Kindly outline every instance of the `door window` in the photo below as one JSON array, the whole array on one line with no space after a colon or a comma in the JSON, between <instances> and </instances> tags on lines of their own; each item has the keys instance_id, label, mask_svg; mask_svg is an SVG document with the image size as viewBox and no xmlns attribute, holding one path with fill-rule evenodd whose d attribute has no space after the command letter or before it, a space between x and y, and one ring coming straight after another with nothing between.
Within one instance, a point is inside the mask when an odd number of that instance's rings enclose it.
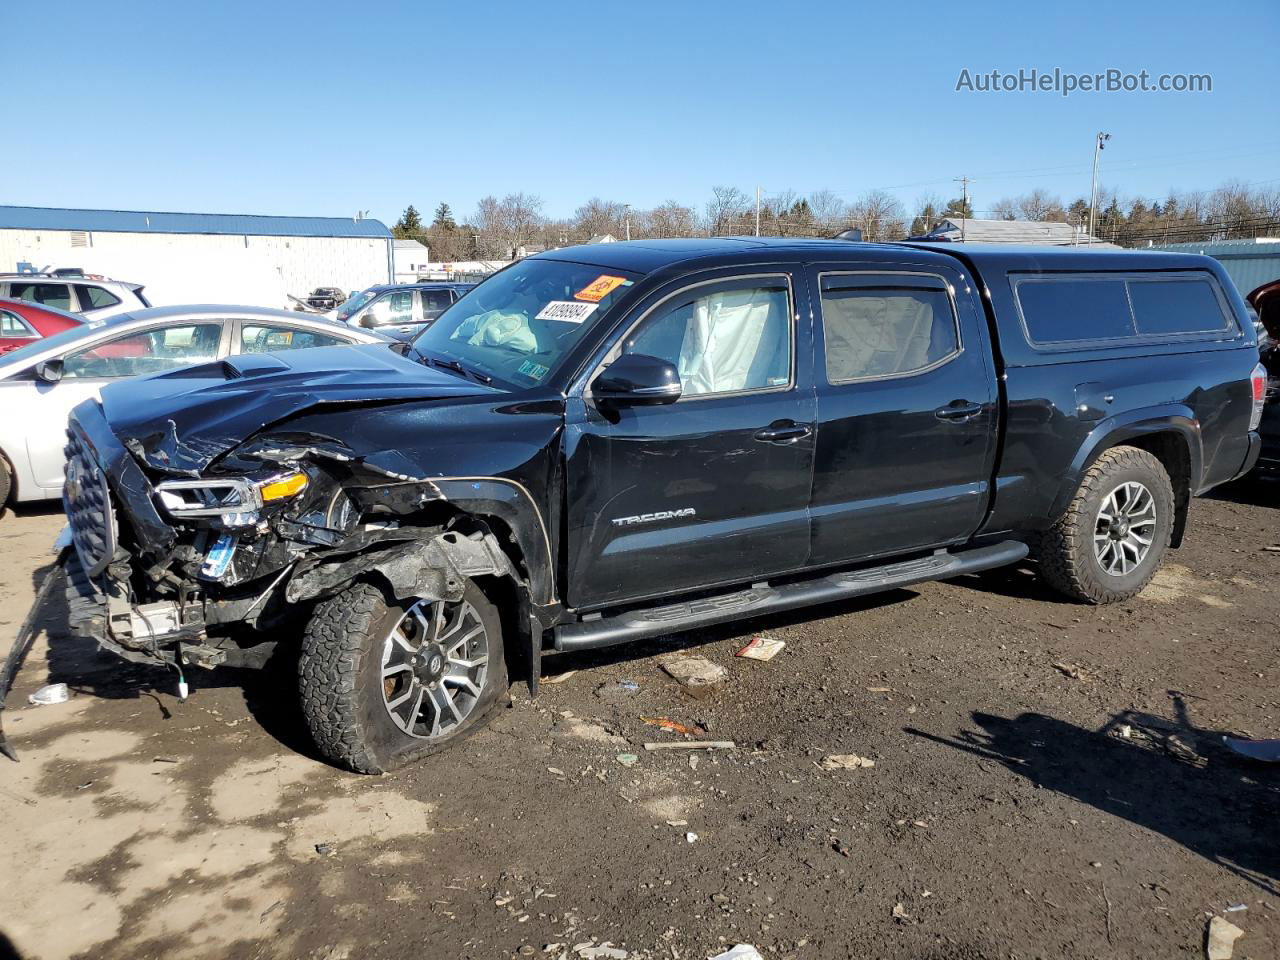
<instances>
[{"instance_id":1,"label":"door window","mask_svg":"<svg viewBox=\"0 0 1280 960\"><path fill-rule=\"evenodd\" d=\"M240 353L263 353L294 349L302 349L348 343L346 339L313 331L281 326L250 325L246 324L241 327Z\"/></svg>"},{"instance_id":2,"label":"door window","mask_svg":"<svg viewBox=\"0 0 1280 960\"><path fill-rule=\"evenodd\" d=\"M120 299L102 287L88 285L76 285L81 305L81 310L86 311L113 306L122 303Z\"/></svg>"},{"instance_id":3,"label":"door window","mask_svg":"<svg viewBox=\"0 0 1280 960\"><path fill-rule=\"evenodd\" d=\"M422 320L433 320L452 304L453 298L449 290L442 289L419 290L422 307Z\"/></svg>"},{"instance_id":4,"label":"door window","mask_svg":"<svg viewBox=\"0 0 1280 960\"><path fill-rule=\"evenodd\" d=\"M792 355L792 333L789 286L786 277L778 276L695 285L667 300L624 342L623 352L654 356L674 363L681 377L683 397L700 396L779 388L791 383Z\"/></svg>"},{"instance_id":5,"label":"door window","mask_svg":"<svg viewBox=\"0 0 1280 960\"><path fill-rule=\"evenodd\" d=\"M880 276L823 274L820 285L828 383L911 374L929 368L955 355L959 350L957 320L949 293L940 280L908 278L895 275Z\"/></svg>"},{"instance_id":6,"label":"door window","mask_svg":"<svg viewBox=\"0 0 1280 960\"><path fill-rule=\"evenodd\" d=\"M219 323L177 325L122 335L66 356L64 360L63 378L120 378L158 372L214 359L218 356L223 326Z\"/></svg>"},{"instance_id":7,"label":"door window","mask_svg":"<svg viewBox=\"0 0 1280 960\"><path fill-rule=\"evenodd\" d=\"M0 337L11 338L33 338L37 335L20 317L10 311L0 310Z\"/></svg>"},{"instance_id":8,"label":"door window","mask_svg":"<svg viewBox=\"0 0 1280 960\"><path fill-rule=\"evenodd\" d=\"M15 282L11 283L10 296L14 298L66 311L74 310L71 300L69 285L61 283Z\"/></svg>"}]
</instances>

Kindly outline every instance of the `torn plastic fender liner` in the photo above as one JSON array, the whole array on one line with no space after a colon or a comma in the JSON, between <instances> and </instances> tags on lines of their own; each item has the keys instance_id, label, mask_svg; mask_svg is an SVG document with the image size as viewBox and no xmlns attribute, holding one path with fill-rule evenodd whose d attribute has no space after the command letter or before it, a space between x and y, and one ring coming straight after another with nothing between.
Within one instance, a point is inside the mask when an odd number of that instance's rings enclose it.
<instances>
[{"instance_id":1,"label":"torn plastic fender liner","mask_svg":"<svg viewBox=\"0 0 1280 960\"><path fill-rule=\"evenodd\" d=\"M465 537L456 533L447 532L431 538L364 553L338 561L322 563L294 576L285 589L285 599L294 602L332 595L363 576L374 575L383 581L396 600L419 599L457 601L462 598L466 578L487 575L515 577L515 572L497 540L490 533Z\"/></svg>"}]
</instances>

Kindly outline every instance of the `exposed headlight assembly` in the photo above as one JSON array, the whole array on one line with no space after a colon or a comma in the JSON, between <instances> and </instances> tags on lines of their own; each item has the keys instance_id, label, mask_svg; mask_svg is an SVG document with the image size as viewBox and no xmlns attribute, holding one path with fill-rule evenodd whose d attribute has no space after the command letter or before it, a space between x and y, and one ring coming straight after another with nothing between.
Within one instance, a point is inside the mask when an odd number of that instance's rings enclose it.
<instances>
[{"instance_id":1,"label":"exposed headlight assembly","mask_svg":"<svg viewBox=\"0 0 1280 960\"><path fill-rule=\"evenodd\" d=\"M255 514L265 504L292 498L305 490L308 484L307 474L299 471L290 471L257 482L241 478L180 480L164 481L157 485L156 490L161 504L171 516L190 517L230 516L245 522L253 521L244 515Z\"/></svg>"}]
</instances>

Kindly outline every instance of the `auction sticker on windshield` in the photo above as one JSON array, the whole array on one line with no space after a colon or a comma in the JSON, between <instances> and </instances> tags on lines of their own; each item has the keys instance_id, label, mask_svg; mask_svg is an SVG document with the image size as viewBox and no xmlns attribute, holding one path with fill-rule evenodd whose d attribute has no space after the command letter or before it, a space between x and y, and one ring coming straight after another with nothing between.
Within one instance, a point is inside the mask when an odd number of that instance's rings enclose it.
<instances>
[{"instance_id":1,"label":"auction sticker on windshield","mask_svg":"<svg viewBox=\"0 0 1280 960\"><path fill-rule=\"evenodd\" d=\"M608 275L601 275L581 290L573 294L576 300L598 303L618 287L628 282L625 278Z\"/></svg>"},{"instance_id":2,"label":"auction sticker on windshield","mask_svg":"<svg viewBox=\"0 0 1280 960\"><path fill-rule=\"evenodd\" d=\"M571 301L550 301L534 318L540 320L558 321L579 324L585 321L597 308L598 303L583 303Z\"/></svg>"}]
</instances>

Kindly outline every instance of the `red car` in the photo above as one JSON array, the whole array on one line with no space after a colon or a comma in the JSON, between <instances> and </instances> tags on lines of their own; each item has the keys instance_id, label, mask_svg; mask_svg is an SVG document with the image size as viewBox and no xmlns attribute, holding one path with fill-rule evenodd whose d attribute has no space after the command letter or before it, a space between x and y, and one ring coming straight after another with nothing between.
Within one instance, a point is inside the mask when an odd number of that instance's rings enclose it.
<instances>
[{"instance_id":1,"label":"red car","mask_svg":"<svg viewBox=\"0 0 1280 960\"><path fill-rule=\"evenodd\" d=\"M37 305L24 301L0 297L0 355L62 331L82 325L85 321L83 317L56 309Z\"/></svg>"}]
</instances>

